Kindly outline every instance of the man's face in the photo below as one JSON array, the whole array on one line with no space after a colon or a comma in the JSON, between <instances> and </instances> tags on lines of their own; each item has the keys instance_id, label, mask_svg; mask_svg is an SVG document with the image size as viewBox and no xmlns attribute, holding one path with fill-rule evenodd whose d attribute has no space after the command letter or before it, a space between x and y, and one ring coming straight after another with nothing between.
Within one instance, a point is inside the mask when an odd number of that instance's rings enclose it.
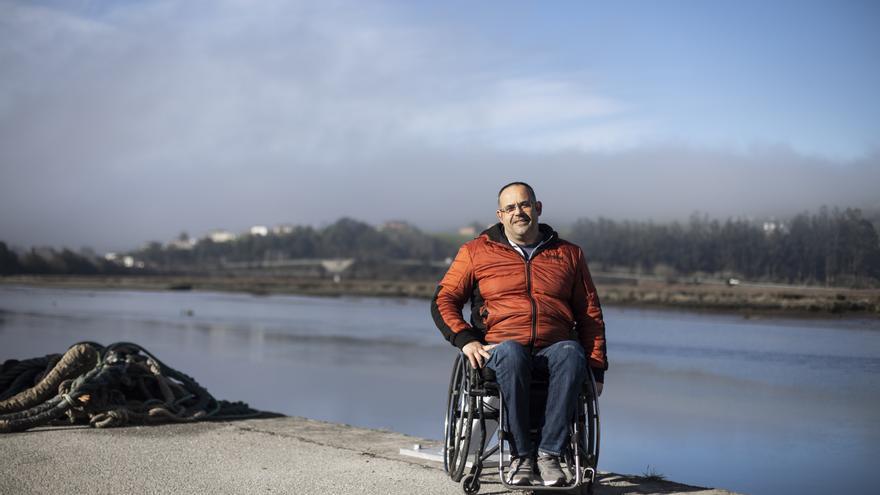
<instances>
[{"instance_id":1,"label":"man's face","mask_svg":"<svg viewBox=\"0 0 880 495\"><path fill-rule=\"evenodd\" d=\"M499 207L497 215L508 235L515 241L531 241L537 236L538 228L538 219L541 213L541 203L532 201L529 197L528 190L523 186L515 185L507 188L502 192L499 198Z\"/></svg>"}]
</instances>

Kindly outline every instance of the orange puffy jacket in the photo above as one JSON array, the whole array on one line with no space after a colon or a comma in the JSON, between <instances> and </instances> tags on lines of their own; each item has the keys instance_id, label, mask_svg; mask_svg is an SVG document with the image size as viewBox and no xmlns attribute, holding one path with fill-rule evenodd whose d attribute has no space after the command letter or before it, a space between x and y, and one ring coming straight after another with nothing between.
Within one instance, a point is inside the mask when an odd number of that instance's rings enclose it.
<instances>
[{"instance_id":1,"label":"orange puffy jacket","mask_svg":"<svg viewBox=\"0 0 880 495\"><path fill-rule=\"evenodd\" d=\"M432 313L435 323L446 339L459 348L474 340L491 343L513 340L523 345L539 348L576 337L584 347L598 382L607 366L604 323L598 296L582 251L578 246L563 240L548 225L538 225L544 240L528 261L511 246L498 223L473 240L463 245L436 290L432 304ZM467 299L471 299L471 322L464 321L462 309Z\"/></svg>"}]
</instances>

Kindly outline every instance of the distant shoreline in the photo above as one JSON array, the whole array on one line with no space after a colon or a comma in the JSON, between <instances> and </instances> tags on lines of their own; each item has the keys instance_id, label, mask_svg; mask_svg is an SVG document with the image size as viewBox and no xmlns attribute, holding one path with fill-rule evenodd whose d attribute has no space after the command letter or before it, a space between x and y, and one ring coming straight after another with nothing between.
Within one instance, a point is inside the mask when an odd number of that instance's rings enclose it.
<instances>
[{"instance_id":1,"label":"distant shoreline","mask_svg":"<svg viewBox=\"0 0 880 495\"><path fill-rule=\"evenodd\" d=\"M747 316L773 316L819 318L857 317L880 318L880 289L870 289L772 286L734 286L702 284L676 284L657 281L641 281L629 284L607 283L596 280L602 304L613 306L732 313ZM56 276L18 276L0 277L0 284L61 288L169 291L186 291L191 290L237 292L259 295L288 294L333 297L346 296L431 298L436 287L436 281L343 280L338 283L326 279L259 276Z\"/></svg>"}]
</instances>

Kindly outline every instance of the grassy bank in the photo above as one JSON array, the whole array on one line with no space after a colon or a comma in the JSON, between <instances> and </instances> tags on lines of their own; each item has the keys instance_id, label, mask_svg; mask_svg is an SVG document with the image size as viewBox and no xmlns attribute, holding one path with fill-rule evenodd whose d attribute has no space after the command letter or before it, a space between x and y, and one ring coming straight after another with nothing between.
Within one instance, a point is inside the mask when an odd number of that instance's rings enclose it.
<instances>
[{"instance_id":1,"label":"grassy bank","mask_svg":"<svg viewBox=\"0 0 880 495\"><path fill-rule=\"evenodd\" d=\"M654 280L625 283L604 282L599 279L598 288L603 304L626 306L733 312L747 314L831 317L842 316L857 316L880 317L880 289L860 289L758 285L727 286L720 284L672 284ZM343 280L337 283L326 279L285 277L281 276L219 276L151 276L129 277L85 276L13 276L0 278L1 284L67 288L157 290L198 290L240 292L260 295L277 294L291 294L323 296L407 297L431 298L436 286L436 281Z\"/></svg>"}]
</instances>

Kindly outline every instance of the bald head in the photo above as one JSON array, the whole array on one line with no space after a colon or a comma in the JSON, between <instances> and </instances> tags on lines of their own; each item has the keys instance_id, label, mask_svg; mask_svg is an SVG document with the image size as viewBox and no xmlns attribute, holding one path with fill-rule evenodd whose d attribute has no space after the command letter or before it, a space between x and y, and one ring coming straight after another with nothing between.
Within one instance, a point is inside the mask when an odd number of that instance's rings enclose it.
<instances>
[{"instance_id":1,"label":"bald head","mask_svg":"<svg viewBox=\"0 0 880 495\"><path fill-rule=\"evenodd\" d=\"M498 200L499 208L501 205L501 198L506 189L515 186L519 186L525 188L528 194L529 198L533 203L537 202L536 195L533 188L528 184L524 182L519 181L515 181L502 186L498 193Z\"/></svg>"}]
</instances>

